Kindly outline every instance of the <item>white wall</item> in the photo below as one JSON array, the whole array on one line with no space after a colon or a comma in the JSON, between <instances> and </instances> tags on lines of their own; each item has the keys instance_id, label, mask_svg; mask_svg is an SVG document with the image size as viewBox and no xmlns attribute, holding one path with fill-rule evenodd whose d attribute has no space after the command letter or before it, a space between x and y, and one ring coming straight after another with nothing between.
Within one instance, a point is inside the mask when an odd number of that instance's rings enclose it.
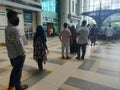
<instances>
[{"instance_id":1,"label":"white wall","mask_svg":"<svg viewBox=\"0 0 120 90\"><path fill-rule=\"evenodd\" d=\"M61 16L60 14L61 18L61 28L63 28L63 25L66 21L68 24L69 21L68 20L69 8L69 0L60 0L61 9L60 7L61 11L60 9L61 14L60 12Z\"/></svg>"},{"instance_id":2,"label":"white wall","mask_svg":"<svg viewBox=\"0 0 120 90\"><path fill-rule=\"evenodd\" d=\"M5 35L4 31L7 24L6 12L6 8L4 6L0 6L0 43L4 43L5 41Z\"/></svg>"},{"instance_id":3,"label":"white wall","mask_svg":"<svg viewBox=\"0 0 120 90\"><path fill-rule=\"evenodd\" d=\"M5 26L6 27L8 23L6 13L6 7L4 6L0 6L0 13L3 13L1 14L3 15L0 14L0 26L4 26L4 27L0 27L0 43L5 43L5 35L4 30L5 32ZM20 20L18 28L20 32L21 35L23 36L25 34L24 29L24 25L23 14L23 10L16 9L12 9L14 10L20 13L21 14L18 14Z\"/></svg>"}]
</instances>

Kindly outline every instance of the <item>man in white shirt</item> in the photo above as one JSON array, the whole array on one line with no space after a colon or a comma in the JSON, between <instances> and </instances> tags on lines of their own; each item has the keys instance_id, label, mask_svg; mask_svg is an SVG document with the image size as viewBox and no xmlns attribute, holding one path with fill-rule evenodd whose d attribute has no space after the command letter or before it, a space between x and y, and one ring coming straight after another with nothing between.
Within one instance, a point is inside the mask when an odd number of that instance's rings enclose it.
<instances>
[{"instance_id":1,"label":"man in white shirt","mask_svg":"<svg viewBox=\"0 0 120 90\"><path fill-rule=\"evenodd\" d=\"M70 42L71 33L69 29L68 28L68 24L66 23L64 23L64 28L65 29L61 30L59 37L60 40L62 44L62 59L64 59L65 58L64 55L64 50L66 49L66 59L67 59L71 58L68 56L68 49Z\"/></svg>"},{"instance_id":2,"label":"man in white shirt","mask_svg":"<svg viewBox=\"0 0 120 90\"><path fill-rule=\"evenodd\" d=\"M84 20L83 19L82 24L80 30L78 32L78 42L77 40L78 48L77 55L76 59L80 60L80 59L84 60L85 55L86 51L86 46L88 42L88 38L89 32L88 28L86 27L86 23L88 23ZM82 48L82 55L80 57L80 48Z\"/></svg>"},{"instance_id":3,"label":"man in white shirt","mask_svg":"<svg viewBox=\"0 0 120 90\"><path fill-rule=\"evenodd\" d=\"M110 24L106 31L106 40L109 41L113 40L113 34L114 32L112 27L111 26Z\"/></svg>"}]
</instances>

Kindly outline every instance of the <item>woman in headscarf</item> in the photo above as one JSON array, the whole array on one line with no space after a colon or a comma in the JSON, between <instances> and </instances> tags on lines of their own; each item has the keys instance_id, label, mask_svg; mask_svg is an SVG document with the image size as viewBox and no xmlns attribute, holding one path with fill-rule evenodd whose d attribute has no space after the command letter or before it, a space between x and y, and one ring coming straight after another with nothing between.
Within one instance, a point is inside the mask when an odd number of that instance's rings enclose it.
<instances>
[{"instance_id":1,"label":"woman in headscarf","mask_svg":"<svg viewBox=\"0 0 120 90\"><path fill-rule=\"evenodd\" d=\"M72 25L70 29L72 36L71 34L70 45L70 53L73 54L76 52L77 52L77 46L76 48L77 44L76 42L77 34L77 33L74 25Z\"/></svg>"},{"instance_id":2,"label":"woman in headscarf","mask_svg":"<svg viewBox=\"0 0 120 90\"><path fill-rule=\"evenodd\" d=\"M98 30L96 24L93 24L93 26L90 31L90 35L91 45L91 47L93 43L94 45L94 47L97 39Z\"/></svg>"},{"instance_id":3,"label":"woman in headscarf","mask_svg":"<svg viewBox=\"0 0 120 90\"><path fill-rule=\"evenodd\" d=\"M34 50L33 53L34 61L35 59L38 64L38 67L41 72L43 69L43 62L45 65L47 58L46 51L46 49L48 53L49 52L47 47L46 42L47 42L45 33L43 28L41 25L37 26L36 32L34 36L33 45Z\"/></svg>"}]
</instances>

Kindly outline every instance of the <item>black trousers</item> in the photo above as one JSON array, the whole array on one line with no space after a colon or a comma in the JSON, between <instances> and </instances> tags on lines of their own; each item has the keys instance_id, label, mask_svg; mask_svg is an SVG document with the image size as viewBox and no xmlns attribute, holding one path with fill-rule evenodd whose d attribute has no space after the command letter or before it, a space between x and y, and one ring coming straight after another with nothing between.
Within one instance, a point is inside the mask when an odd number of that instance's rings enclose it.
<instances>
[{"instance_id":1,"label":"black trousers","mask_svg":"<svg viewBox=\"0 0 120 90\"><path fill-rule=\"evenodd\" d=\"M21 88L21 81L22 71L25 59L25 56L21 56L23 55L19 56L13 59L10 59L11 64L13 68L10 75L9 87L13 87L13 86L17 89L15 90L20 90Z\"/></svg>"},{"instance_id":2,"label":"black trousers","mask_svg":"<svg viewBox=\"0 0 120 90\"><path fill-rule=\"evenodd\" d=\"M77 52L77 45L76 40L73 40L71 44L70 45L70 53L74 53Z\"/></svg>"},{"instance_id":3,"label":"black trousers","mask_svg":"<svg viewBox=\"0 0 120 90\"><path fill-rule=\"evenodd\" d=\"M88 44L78 44L77 47L77 57L80 58L80 50L82 47L82 54L81 58L84 58L86 51L86 45Z\"/></svg>"}]
</instances>

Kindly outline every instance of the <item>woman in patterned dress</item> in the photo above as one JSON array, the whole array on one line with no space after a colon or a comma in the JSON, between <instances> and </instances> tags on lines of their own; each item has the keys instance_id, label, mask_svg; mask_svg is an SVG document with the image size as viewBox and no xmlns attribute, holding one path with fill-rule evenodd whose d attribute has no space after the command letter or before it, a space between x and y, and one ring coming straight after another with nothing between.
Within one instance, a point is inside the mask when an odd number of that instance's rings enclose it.
<instances>
[{"instance_id":1,"label":"woman in patterned dress","mask_svg":"<svg viewBox=\"0 0 120 90\"><path fill-rule=\"evenodd\" d=\"M35 61L37 62L39 70L42 71L43 69L43 62L45 65L47 58L46 51L46 49L48 53L49 52L47 47L46 42L47 42L45 33L43 28L40 24L39 26L37 26L36 32L34 36L33 45L34 50L33 51L33 56Z\"/></svg>"}]
</instances>

